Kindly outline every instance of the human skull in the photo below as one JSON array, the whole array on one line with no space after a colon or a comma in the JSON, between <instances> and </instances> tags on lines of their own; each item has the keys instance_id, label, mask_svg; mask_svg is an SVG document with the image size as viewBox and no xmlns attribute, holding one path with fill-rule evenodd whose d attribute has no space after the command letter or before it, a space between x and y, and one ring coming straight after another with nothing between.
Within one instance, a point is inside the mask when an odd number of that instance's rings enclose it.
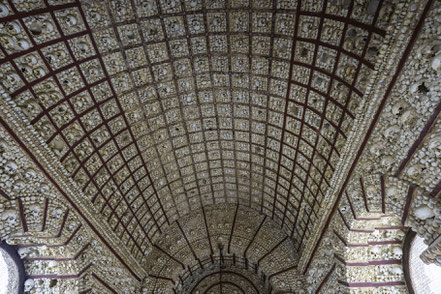
<instances>
[{"instance_id":1,"label":"human skull","mask_svg":"<svg viewBox=\"0 0 441 294\"><path fill-rule=\"evenodd\" d=\"M377 190L375 186L373 185L369 185L366 189L366 193L367 193L369 197L373 197L377 194Z\"/></svg>"},{"instance_id":2,"label":"human skull","mask_svg":"<svg viewBox=\"0 0 441 294\"><path fill-rule=\"evenodd\" d=\"M402 100L401 100L392 107L392 113L396 116L401 116L404 112L409 106L409 105L406 101Z\"/></svg>"},{"instance_id":3,"label":"human skull","mask_svg":"<svg viewBox=\"0 0 441 294\"><path fill-rule=\"evenodd\" d=\"M392 237L393 236L393 232L390 230L385 230L383 234L384 238L384 239L388 239Z\"/></svg>"},{"instance_id":4,"label":"human skull","mask_svg":"<svg viewBox=\"0 0 441 294\"><path fill-rule=\"evenodd\" d=\"M441 147L441 135L434 134L429 140L429 149L433 150L436 149L440 149Z\"/></svg>"},{"instance_id":5,"label":"human skull","mask_svg":"<svg viewBox=\"0 0 441 294\"><path fill-rule=\"evenodd\" d=\"M51 249L45 245L44 245L40 247L39 250L40 254L44 256L49 256L53 253L51 253ZM58 248L61 249L63 248Z\"/></svg>"},{"instance_id":6,"label":"human skull","mask_svg":"<svg viewBox=\"0 0 441 294\"><path fill-rule=\"evenodd\" d=\"M411 108L407 110L401 115L400 119L399 119L402 124L413 124L416 118L416 115L414 109Z\"/></svg>"},{"instance_id":7,"label":"human skull","mask_svg":"<svg viewBox=\"0 0 441 294\"><path fill-rule=\"evenodd\" d=\"M33 205L29 207L29 212L31 217L35 219L37 219L42 215L41 211L42 213L42 208L38 205Z\"/></svg>"},{"instance_id":8,"label":"human skull","mask_svg":"<svg viewBox=\"0 0 441 294\"><path fill-rule=\"evenodd\" d=\"M393 257L397 259L401 259L403 254L403 251L401 247L399 246L393 246L392 248L391 246L390 252L392 253Z\"/></svg>"},{"instance_id":9,"label":"human skull","mask_svg":"<svg viewBox=\"0 0 441 294\"><path fill-rule=\"evenodd\" d=\"M13 227L18 224L18 219L17 212L14 210L6 210L1 214L1 218L3 225L6 224L6 227Z\"/></svg>"},{"instance_id":10,"label":"human skull","mask_svg":"<svg viewBox=\"0 0 441 294\"><path fill-rule=\"evenodd\" d=\"M26 170L25 174L25 178L29 180L34 178L38 175L37 174L32 168L30 168Z\"/></svg>"},{"instance_id":11,"label":"human skull","mask_svg":"<svg viewBox=\"0 0 441 294\"><path fill-rule=\"evenodd\" d=\"M372 144L370 148L369 149L370 152L375 155L378 156L382 153L381 152L384 148L385 147L383 143L379 142Z\"/></svg>"},{"instance_id":12,"label":"human skull","mask_svg":"<svg viewBox=\"0 0 441 294\"><path fill-rule=\"evenodd\" d=\"M414 209L414 214L418 219L425 220L431 218L435 215L433 209L428 206L424 204L421 205Z\"/></svg>"},{"instance_id":13,"label":"human skull","mask_svg":"<svg viewBox=\"0 0 441 294\"><path fill-rule=\"evenodd\" d=\"M432 69L438 72L441 71L441 51L439 51L433 58L431 64Z\"/></svg>"},{"instance_id":14,"label":"human skull","mask_svg":"<svg viewBox=\"0 0 441 294\"><path fill-rule=\"evenodd\" d=\"M7 173L12 174L16 171L18 167L17 165L14 161L10 161L5 164L4 169Z\"/></svg>"},{"instance_id":15,"label":"human skull","mask_svg":"<svg viewBox=\"0 0 441 294\"><path fill-rule=\"evenodd\" d=\"M406 233L402 230L398 230L394 233L396 233L397 238L401 239L404 238L405 234Z\"/></svg>"},{"instance_id":16,"label":"human skull","mask_svg":"<svg viewBox=\"0 0 441 294\"><path fill-rule=\"evenodd\" d=\"M390 186L392 187L388 187L386 190L386 195L390 197L395 196L398 191L398 189L394 186Z\"/></svg>"},{"instance_id":17,"label":"human skull","mask_svg":"<svg viewBox=\"0 0 441 294\"><path fill-rule=\"evenodd\" d=\"M376 246L373 246L368 250L371 257L374 258L378 257L380 255L381 251L380 247Z\"/></svg>"},{"instance_id":18,"label":"human skull","mask_svg":"<svg viewBox=\"0 0 441 294\"><path fill-rule=\"evenodd\" d=\"M30 279L27 279L24 284L24 291L27 292L31 291L34 287L35 283L34 280Z\"/></svg>"},{"instance_id":19,"label":"human skull","mask_svg":"<svg viewBox=\"0 0 441 294\"><path fill-rule=\"evenodd\" d=\"M60 219L63 213L63 210L61 209L56 209L52 211L52 216L57 219Z\"/></svg>"},{"instance_id":20,"label":"human skull","mask_svg":"<svg viewBox=\"0 0 441 294\"><path fill-rule=\"evenodd\" d=\"M18 248L17 252L21 259L23 259L27 257L33 257L37 256L37 250L34 248L28 248L30 247L25 248L21 247L23 248Z\"/></svg>"},{"instance_id":21,"label":"human skull","mask_svg":"<svg viewBox=\"0 0 441 294\"><path fill-rule=\"evenodd\" d=\"M57 261L53 260L52 260L50 261L49 261L48 265L48 269L52 269L56 268L58 264Z\"/></svg>"},{"instance_id":22,"label":"human skull","mask_svg":"<svg viewBox=\"0 0 441 294\"><path fill-rule=\"evenodd\" d=\"M396 275L398 276L402 274L403 274L403 268L402 270L401 266L397 265L395 266L394 266L390 268L390 272L392 275Z\"/></svg>"},{"instance_id":23,"label":"human skull","mask_svg":"<svg viewBox=\"0 0 441 294\"><path fill-rule=\"evenodd\" d=\"M21 259L23 259L27 257L29 252L28 249L29 248L19 248L17 251L17 252L19 255Z\"/></svg>"},{"instance_id":24,"label":"human skull","mask_svg":"<svg viewBox=\"0 0 441 294\"><path fill-rule=\"evenodd\" d=\"M69 231L72 231L77 227L77 223L73 221L72 221L68 223L67 228Z\"/></svg>"},{"instance_id":25,"label":"human skull","mask_svg":"<svg viewBox=\"0 0 441 294\"><path fill-rule=\"evenodd\" d=\"M421 175L423 171L423 166L420 164L415 164L407 168L406 172L408 176L413 177L417 177Z\"/></svg>"},{"instance_id":26,"label":"human skull","mask_svg":"<svg viewBox=\"0 0 441 294\"><path fill-rule=\"evenodd\" d=\"M389 127L384 131L384 134L387 139L388 138L392 139L397 138L397 137L400 133L401 132L401 128L397 125L393 125Z\"/></svg>"}]
</instances>

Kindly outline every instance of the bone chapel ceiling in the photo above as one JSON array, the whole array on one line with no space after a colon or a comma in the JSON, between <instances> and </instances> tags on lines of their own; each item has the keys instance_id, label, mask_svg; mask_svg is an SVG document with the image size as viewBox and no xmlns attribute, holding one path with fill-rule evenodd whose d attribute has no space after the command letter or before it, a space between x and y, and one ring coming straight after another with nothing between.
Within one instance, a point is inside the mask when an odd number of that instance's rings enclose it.
<instances>
[{"instance_id":1,"label":"bone chapel ceiling","mask_svg":"<svg viewBox=\"0 0 441 294\"><path fill-rule=\"evenodd\" d=\"M401 258L404 234L411 228L431 246L422 258L427 263L441 264L440 136L441 8L439 1L339 0L0 0L0 163L0 212L2 220L0 239L17 246L29 278L23 286L28 293L408 293ZM385 276L384 280L366 278L365 270Z\"/></svg>"}]
</instances>

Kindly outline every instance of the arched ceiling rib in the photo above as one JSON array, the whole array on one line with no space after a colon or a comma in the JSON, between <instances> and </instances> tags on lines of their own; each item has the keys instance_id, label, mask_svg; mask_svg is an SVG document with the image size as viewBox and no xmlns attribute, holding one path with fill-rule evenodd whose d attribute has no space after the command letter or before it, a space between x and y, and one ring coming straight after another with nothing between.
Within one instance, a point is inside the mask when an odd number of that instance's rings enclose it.
<instances>
[{"instance_id":1,"label":"arched ceiling rib","mask_svg":"<svg viewBox=\"0 0 441 294\"><path fill-rule=\"evenodd\" d=\"M68 173L85 193L93 207L106 218L110 226L137 258L150 252L151 246L168 225L191 211L210 204L237 203L255 208L281 225L299 249L310 234L352 122L384 35L392 5L386 1L249 1L174 1L149 1L129 0L107 1L47 1L2 2L0 20L0 71L2 86L53 150Z\"/></svg>"},{"instance_id":2,"label":"arched ceiling rib","mask_svg":"<svg viewBox=\"0 0 441 294\"><path fill-rule=\"evenodd\" d=\"M227 204L207 205L202 209L198 209L176 221L164 232L161 238L154 246L152 251L147 258L149 276L146 283L146 293L196 293L196 288L203 292L210 286L216 287L220 275L226 274L222 281L236 282L247 287L253 285L256 291L248 290L244 293L270 293L272 289L277 292L293 289L303 283L302 279L297 270L298 257L293 244L288 235L270 218L243 205ZM227 270L230 274L228 278Z\"/></svg>"}]
</instances>

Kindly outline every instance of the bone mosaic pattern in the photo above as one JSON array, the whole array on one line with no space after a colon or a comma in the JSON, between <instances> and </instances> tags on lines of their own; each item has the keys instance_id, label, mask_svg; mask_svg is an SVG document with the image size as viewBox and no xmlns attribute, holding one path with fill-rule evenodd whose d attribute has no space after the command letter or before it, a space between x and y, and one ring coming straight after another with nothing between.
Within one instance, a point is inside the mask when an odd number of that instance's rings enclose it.
<instances>
[{"instance_id":1,"label":"bone mosaic pattern","mask_svg":"<svg viewBox=\"0 0 441 294\"><path fill-rule=\"evenodd\" d=\"M349 5L259 1L251 3L239 1L178 2L174 1L136 3L129 1L93 2L87 3L70 2L52 7L43 4L9 6L8 19L2 27L4 61L1 69L6 79L5 90L18 104L29 121L45 140L94 207L102 213L116 233L122 236L137 258L148 252L151 244L169 223L192 210L208 204L238 202L258 209L281 224L296 241L298 249L311 232L309 228L315 221L341 150L345 142L378 50L384 36L390 8L387 3L363 13L364 6L356 3Z\"/></svg>"},{"instance_id":2,"label":"bone mosaic pattern","mask_svg":"<svg viewBox=\"0 0 441 294\"><path fill-rule=\"evenodd\" d=\"M367 293L374 287L386 291L406 292L399 254L406 230L410 227L432 245L423 255L424 262L439 263L440 209L440 96L439 75L441 70L440 5L436 1L384 0L329 1L307 0L83 0L0 0L0 111L1 115L0 238L25 249L36 240L53 240L42 246L67 246L65 250L49 253L67 264L54 279L65 277L57 287L100 293L168 293L219 292L264 293L273 291ZM31 278L25 286L33 294L53 285L45 279L59 270L58 261L47 261L47 273L42 269L48 252L39 249L31 257L22 249ZM106 251L107 257L92 271L84 261L75 261L95 238L94 252ZM400 232L390 245L390 234L376 233L378 219L384 219ZM68 244L84 231L87 236L77 245ZM395 258L392 266L373 263ZM225 268L225 286L217 280ZM372 242L386 242L387 247L376 247Z\"/></svg>"}]
</instances>

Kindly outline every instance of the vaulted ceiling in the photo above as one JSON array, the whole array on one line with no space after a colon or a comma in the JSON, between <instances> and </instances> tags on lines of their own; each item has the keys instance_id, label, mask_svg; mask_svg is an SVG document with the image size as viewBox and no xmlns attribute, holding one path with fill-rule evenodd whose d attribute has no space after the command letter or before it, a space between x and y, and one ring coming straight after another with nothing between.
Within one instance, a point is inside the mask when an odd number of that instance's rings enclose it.
<instances>
[{"instance_id":1,"label":"vaulted ceiling","mask_svg":"<svg viewBox=\"0 0 441 294\"><path fill-rule=\"evenodd\" d=\"M117 236L129 252L145 266L155 264L156 253L186 269L199 258L186 262L176 258L180 249L172 249L175 243L185 239L191 249L191 230L204 230L202 240L193 240L210 244L199 250L207 250L212 257L217 242L231 241L236 229L234 225L238 211L250 210L237 234L252 244L262 225L267 223L280 235L271 246L262 250L259 259L270 255L275 246L286 239L293 256L286 268L297 262L322 215L328 189L352 127L359 114L356 110L365 103L363 95L377 60L394 9L393 1L368 0L364 1L204 0L25 1L0 1L0 86L19 108L23 118L47 144L63 168L66 175L72 178L90 206ZM226 232L222 241L209 237L218 229L215 220L224 219ZM218 214L210 228L210 213ZM237 254L247 256L240 249Z\"/></svg>"},{"instance_id":2,"label":"vaulted ceiling","mask_svg":"<svg viewBox=\"0 0 441 294\"><path fill-rule=\"evenodd\" d=\"M21 108L31 123L49 145L95 209L99 211L137 257L147 253L164 228L183 215L202 206L218 203L240 203L260 211L280 224L293 239L298 250L309 236L355 116L355 109L363 99L362 94L383 38L388 19L389 4L371 0L360 4L347 1L312 2L302 1L171 1L93 1L89 3L68 2L49 7L41 2L2 3L2 65L3 86Z\"/></svg>"}]
</instances>

